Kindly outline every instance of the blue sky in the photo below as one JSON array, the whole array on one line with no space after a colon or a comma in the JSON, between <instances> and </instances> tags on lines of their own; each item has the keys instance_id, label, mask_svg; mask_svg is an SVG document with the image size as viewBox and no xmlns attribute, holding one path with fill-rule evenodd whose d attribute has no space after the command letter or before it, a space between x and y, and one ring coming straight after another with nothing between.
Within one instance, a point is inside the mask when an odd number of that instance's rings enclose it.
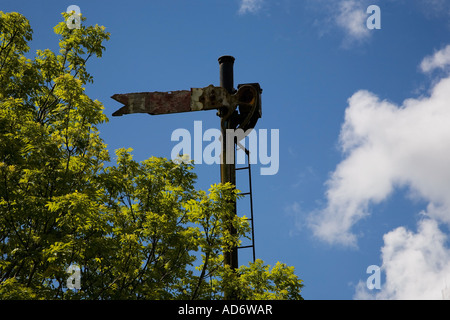
<instances>
[{"instance_id":1,"label":"blue sky","mask_svg":"<svg viewBox=\"0 0 450 320\"><path fill-rule=\"evenodd\" d=\"M193 133L194 121L202 121L203 130L219 127L219 120L214 111L158 116L140 114L114 118L109 115L122 105L109 98L116 93L180 90L219 84L218 56L233 55L236 59L234 69L235 84L258 82L263 89L263 114L256 129L279 130L279 172L275 175L259 175L259 164L253 166L253 195L255 222L256 256L273 266L278 260L293 266L305 285L302 296L306 299L438 299L449 297L450 273L450 249L448 240L450 219L450 76L449 72L450 60L450 3L445 0L277 0L177 0L155 1L2 1L1 11L18 11L29 19L34 30L32 50L48 48L58 50L58 40L52 29L61 19L61 14L70 4L78 5L87 20L83 23L104 25L111 34L103 58L89 61L89 69L95 81L86 88L89 96L102 102L110 121L99 128L112 155L116 148L133 147L136 160L143 160L151 156L169 157L176 142L170 140L174 129L184 128ZM198 188L205 189L220 180L219 165L196 165ZM381 29L369 30L366 25L369 5L379 5L381 12ZM380 266L381 288L370 290L366 287L367 268L372 265ZM251 257L249 252L240 251L240 263L245 265ZM246 176L238 174L238 187L244 192ZM249 208L243 199L238 208Z\"/></svg>"}]
</instances>

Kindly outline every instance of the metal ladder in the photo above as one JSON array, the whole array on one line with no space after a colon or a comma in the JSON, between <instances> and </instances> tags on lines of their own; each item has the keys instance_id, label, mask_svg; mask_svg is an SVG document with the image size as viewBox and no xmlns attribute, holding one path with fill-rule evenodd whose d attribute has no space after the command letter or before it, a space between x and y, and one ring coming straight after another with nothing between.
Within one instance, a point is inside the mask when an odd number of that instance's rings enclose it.
<instances>
[{"instance_id":1,"label":"metal ladder","mask_svg":"<svg viewBox=\"0 0 450 320\"><path fill-rule=\"evenodd\" d=\"M244 151L247 157L247 166L238 168L235 168L236 171L243 170L248 170L249 184L249 191L247 192L240 193L241 195L250 197L249 198L250 204L250 218L246 218L252 223L250 223L251 229L251 245L247 245L238 247L237 249L239 249L252 248L253 260L254 263L256 259L255 250L255 246L254 225L253 206L252 189L251 172L250 155L250 151L243 146L237 142L236 147Z\"/></svg>"}]
</instances>

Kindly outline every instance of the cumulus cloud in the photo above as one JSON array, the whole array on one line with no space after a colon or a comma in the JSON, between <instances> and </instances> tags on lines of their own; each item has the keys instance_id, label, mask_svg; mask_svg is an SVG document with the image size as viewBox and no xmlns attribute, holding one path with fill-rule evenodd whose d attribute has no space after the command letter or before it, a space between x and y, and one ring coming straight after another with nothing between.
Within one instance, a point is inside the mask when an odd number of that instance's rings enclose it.
<instances>
[{"instance_id":1,"label":"cumulus cloud","mask_svg":"<svg viewBox=\"0 0 450 320\"><path fill-rule=\"evenodd\" d=\"M376 204L386 200L396 189L405 188L410 191L410 197L427 203L420 216L416 232L401 226L383 235L384 244L381 250L382 265L381 269L385 279L380 290L369 290L364 280L356 286L355 299L450 299L450 258L449 237L442 229L450 225L450 74L435 81L426 97L407 99L400 105L381 99L375 94L365 90L358 91L349 98L339 141L344 157L327 180L326 205L309 215L309 225L315 236L329 243L357 247L357 237L353 229L361 219L370 215ZM450 66L450 45L423 59L420 69L426 73Z\"/></svg>"},{"instance_id":2,"label":"cumulus cloud","mask_svg":"<svg viewBox=\"0 0 450 320\"><path fill-rule=\"evenodd\" d=\"M393 299L408 300L415 299L424 300L449 299L448 281L450 281L450 250L445 246L448 236L440 230L436 221L432 219L425 219L418 223L418 233L400 227L384 235L384 245L381 251L383 263L381 269L385 276L385 282L381 284L380 290L368 290L365 282L360 282L356 288L355 299Z\"/></svg>"},{"instance_id":3,"label":"cumulus cloud","mask_svg":"<svg viewBox=\"0 0 450 320\"><path fill-rule=\"evenodd\" d=\"M239 14L254 13L258 12L262 7L264 0L242 0L240 1Z\"/></svg>"},{"instance_id":4,"label":"cumulus cloud","mask_svg":"<svg viewBox=\"0 0 450 320\"><path fill-rule=\"evenodd\" d=\"M384 200L398 187L407 187L417 197L429 203L426 212L428 216L441 222L450 223L450 104L450 76L436 83L427 97L406 99L400 107L386 100L381 100L373 93L363 90L357 92L349 99L340 136L340 144L345 157L343 161L339 163L327 182L326 207L311 214L309 222L314 234L327 242L353 246L357 245L357 239L351 228L361 219L369 215L371 205L379 203ZM436 54L429 60L432 66L443 65L442 60Z\"/></svg>"},{"instance_id":5,"label":"cumulus cloud","mask_svg":"<svg viewBox=\"0 0 450 320\"><path fill-rule=\"evenodd\" d=\"M436 52L432 55L425 58L422 62L420 66L422 72L427 73L434 71L436 69L445 69L450 66L450 45L447 45L446 47Z\"/></svg>"}]
</instances>

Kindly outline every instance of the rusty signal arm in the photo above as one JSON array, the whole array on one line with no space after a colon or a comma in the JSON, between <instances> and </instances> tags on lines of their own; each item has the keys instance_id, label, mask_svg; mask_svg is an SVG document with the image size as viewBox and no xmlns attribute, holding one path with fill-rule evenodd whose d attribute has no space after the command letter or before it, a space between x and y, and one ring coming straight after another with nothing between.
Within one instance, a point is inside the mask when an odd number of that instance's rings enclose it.
<instances>
[{"instance_id":1,"label":"rusty signal arm","mask_svg":"<svg viewBox=\"0 0 450 320\"><path fill-rule=\"evenodd\" d=\"M121 116L125 114L142 113L146 113L154 115L217 109L226 109L225 117L229 117L235 110L238 105L246 106L252 108L256 107L259 99L260 92L252 85L243 85L233 94L228 93L224 88L211 85L204 88L191 88L191 90L186 90L163 92L148 92L136 93L116 94L112 96L113 99L125 105L113 113L112 116Z\"/></svg>"}]
</instances>

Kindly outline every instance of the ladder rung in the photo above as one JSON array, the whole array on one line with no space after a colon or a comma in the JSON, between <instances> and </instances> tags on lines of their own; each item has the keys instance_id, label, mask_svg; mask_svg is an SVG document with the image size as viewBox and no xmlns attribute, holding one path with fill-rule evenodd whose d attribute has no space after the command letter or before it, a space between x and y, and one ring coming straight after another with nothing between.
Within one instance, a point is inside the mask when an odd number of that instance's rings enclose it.
<instances>
[{"instance_id":1,"label":"ladder rung","mask_svg":"<svg viewBox=\"0 0 450 320\"><path fill-rule=\"evenodd\" d=\"M240 193L240 195L246 196L244 195L249 195L252 193L250 192L246 192L244 193Z\"/></svg>"},{"instance_id":2,"label":"ladder rung","mask_svg":"<svg viewBox=\"0 0 450 320\"><path fill-rule=\"evenodd\" d=\"M248 165L247 167L242 167L234 169L237 171L238 170L242 170L249 169Z\"/></svg>"},{"instance_id":3,"label":"ladder rung","mask_svg":"<svg viewBox=\"0 0 450 320\"><path fill-rule=\"evenodd\" d=\"M242 249L254 247L253 245L246 245L248 246L244 246L238 247L238 249Z\"/></svg>"}]
</instances>

